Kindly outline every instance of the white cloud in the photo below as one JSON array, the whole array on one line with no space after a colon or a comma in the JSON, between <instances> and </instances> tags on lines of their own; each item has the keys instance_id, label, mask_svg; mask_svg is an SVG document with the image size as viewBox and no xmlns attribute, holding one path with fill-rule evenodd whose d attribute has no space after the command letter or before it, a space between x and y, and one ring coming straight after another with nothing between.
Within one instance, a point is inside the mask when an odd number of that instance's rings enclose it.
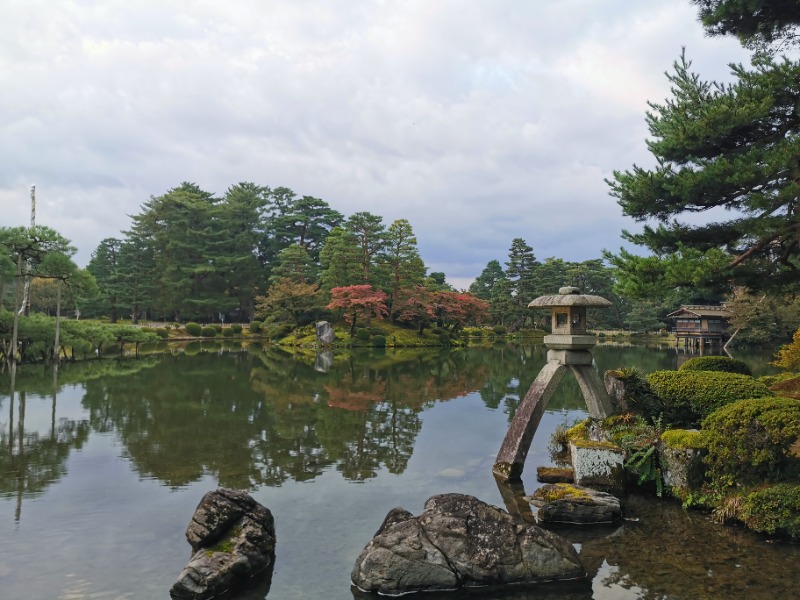
<instances>
[{"instance_id":1,"label":"white cloud","mask_svg":"<svg viewBox=\"0 0 800 600\"><path fill-rule=\"evenodd\" d=\"M504 260L512 238L525 237L539 257L557 256L580 261L599 256L601 249L618 247L620 229L627 226L603 179L635 162L647 164L644 116L647 99L661 101L669 92L664 74L685 44L698 69L712 77L726 77L725 63L744 59L735 41L704 38L691 5L664 0L642 3L571 0L555 3L382 1L346 2L314 0L259 2L73 0L58 3L12 0L0 27L0 203L3 226L27 223L27 185L37 182L41 204L38 221L56 228L80 247L79 262L85 262L101 238L118 235L143 202L188 179L217 194L238 181L253 181L323 198L345 214L367 209L391 220L407 217L414 227L426 262L452 280L473 278L490 259Z\"/></svg>"}]
</instances>

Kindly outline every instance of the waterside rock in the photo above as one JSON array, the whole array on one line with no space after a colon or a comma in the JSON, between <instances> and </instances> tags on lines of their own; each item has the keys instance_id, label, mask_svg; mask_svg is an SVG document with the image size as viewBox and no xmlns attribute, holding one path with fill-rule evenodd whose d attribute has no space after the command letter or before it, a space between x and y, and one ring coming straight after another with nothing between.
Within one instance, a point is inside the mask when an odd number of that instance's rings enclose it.
<instances>
[{"instance_id":1,"label":"waterside rock","mask_svg":"<svg viewBox=\"0 0 800 600\"><path fill-rule=\"evenodd\" d=\"M335 332L332 324L326 321L319 321L315 323L316 338L318 343L325 345L331 344L335 342Z\"/></svg>"},{"instance_id":2,"label":"waterside rock","mask_svg":"<svg viewBox=\"0 0 800 600\"><path fill-rule=\"evenodd\" d=\"M540 523L547 524L563 524L586 525L609 524L620 522L623 517L623 510L620 500L613 495L581 486L560 483L546 485L536 491L526 499L539 508L537 518Z\"/></svg>"},{"instance_id":3,"label":"waterside rock","mask_svg":"<svg viewBox=\"0 0 800 600\"><path fill-rule=\"evenodd\" d=\"M263 587L265 579L268 590L270 573L274 564L275 542L274 520L271 512L243 491L221 488L206 494L200 502L186 530L186 537L192 548L193 555L169 591L173 598L190 598L194 600L205 600L219 596L230 590L247 586L252 578L258 575L258 585Z\"/></svg>"},{"instance_id":4,"label":"waterside rock","mask_svg":"<svg viewBox=\"0 0 800 600\"><path fill-rule=\"evenodd\" d=\"M586 575L575 550L568 541L535 525L518 523L506 512L470 496L458 494L442 494L429 498L421 515L415 517L402 509L392 509L373 539L366 546L356 561L352 574L352 583L363 591L394 595L424 591L444 590L578 578Z\"/></svg>"},{"instance_id":5,"label":"waterside rock","mask_svg":"<svg viewBox=\"0 0 800 600\"><path fill-rule=\"evenodd\" d=\"M570 444L570 451L576 484L619 496L625 495L627 477L624 467L625 453L623 449L611 443L586 440L572 440Z\"/></svg>"}]
</instances>

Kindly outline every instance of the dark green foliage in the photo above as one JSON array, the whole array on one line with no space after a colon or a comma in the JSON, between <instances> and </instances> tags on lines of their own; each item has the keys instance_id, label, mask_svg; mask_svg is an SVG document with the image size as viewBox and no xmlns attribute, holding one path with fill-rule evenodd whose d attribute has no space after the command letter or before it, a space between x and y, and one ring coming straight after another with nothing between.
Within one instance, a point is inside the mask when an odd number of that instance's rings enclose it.
<instances>
[{"instance_id":1,"label":"dark green foliage","mask_svg":"<svg viewBox=\"0 0 800 600\"><path fill-rule=\"evenodd\" d=\"M381 334L382 335L374 335L372 339L372 346L377 348L381 347L381 348L386 346L386 338L385 336Z\"/></svg>"},{"instance_id":2,"label":"dark green foliage","mask_svg":"<svg viewBox=\"0 0 800 600\"><path fill-rule=\"evenodd\" d=\"M626 458L624 464L625 469L635 476L639 485L653 485L658 496L663 494L663 469L657 448L663 430L658 419L653 425L641 417L637 416L631 419L624 419L620 417L613 417L610 421L614 422L610 429L611 440L626 451Z\"/></svg>"},{"instance_id":3,"label":"dark green foliage","mask_svg":"<svg viewBox=\"0 0 800 600\"><path fill-rule=\"evenodd\" d=\"M371 336L379 335L384 335L384 330L378 327L372 327L368 329Z\"/></svg>"},{"instance_id":4,"label":"dark green foliage","mask_svg":"<svg viewBox=\"0 0 800 600\"><path fill-rule=\"evenodd\" d=\"M370 333L369 329L365 328L358 328L355 332L355 339L362 341L367 341L370 337Z\"/></svg>"},{"instance_id":5,"label":"dark green foliage","mask_svg":"<svg viewBox=\"0 0 800 600\"><path fill-rule=\"evenodd\" d=\"M508 332L508 328L506 326L498 324L499 325L494 325L492 328L493 333L497 335L504 335Z\"/></svg>"},{"instance_id":6,"label":"dark green foliage","mask_svg":"<svg viewBox=\"0 0 800 600\"><path fill-rule=\"evenodd\" d=\"M262 323L259 321L251 321L249 325L249 330L251 334L258 334L261 332L262 328Z\"/></svg>"},{"instance_id":7,"label":"dark green foliage","mask_svg":"<svg viewBox=\"0 0 800 600\"><path fill-rule=\"evenodd\" d=\"M193 322L187 322L184 328L188 334L197 337L202 334L202 326L197 323Z\"/></svg>"},{"instance_id":8,"label":"dark green foliage","mask_svg":"<svg viewBox=\"0 0 800 600\"><path fill-rule=\"evenodd\" d=\"M155 328L154 331L159 337L159 338L164 339L168 338L169 334L167 329L165 328Z\"/></svg>"},{"instance_id":9,"label":"dark green foliage","mask_svg":"<svg viewBox=\"0 0 800 600\"><path fill-rule=\"evenodd\" d=\"M215 326L206 326L202 327L200 336L204 337L216 337L218 330Z\"/></svg>"},{"instance_id":10,"label":"dark green foliage","mask_svg":"<svg viewBox=\"0 0 800 600\"><path fill-rule=\"evenodd\" d=\"M747 47L756 48L782 40L797 40L795 29L800 23L800 1L793 0L692 0L692 3L698 6L700 19L709 35L734 35Z\"/></svg>"},{"instance_id":11,"label":"dark green foliage","mask_svg":"<svg viewBox=\"0 0 800 600\"><path fill-rule=\"evenodd\" d=\"M223 327L222 326L221 324L214 323L207 326L210 327L214 329L217 333L220 333L221 332Z\"/></svg>"},{"instance_id":12,"label":"dark green foliage","mask_svg":"<svg viewBox=\"0 0 800 600\"><path fill-rule=\"evenodd\" d=\"M243 328L241 324L233 324L229 327L234 334L238 335L242 333Z\"/></svg>"},{"instance_id":13,"label":"dark green foliage","mask_svg":"<svg viewBox=\"0 0 800 600\"><path fill-rule=\"evenodd\" d=\"M232 328L228 327L227 328L223 328L221 331L222 336L225 337L232 337L234 334Z\"/></svg>"},{"instance_id":14,"label":"dark green foliage","mask_svg":"<svg viewBox=\"0 0 800 600\"><path fill-rule=\"evenodd\" d=\"M783 535L795 541L800 541L800 485L785 483L758 489L744 496L740 510L737 516L749 528L759 532Z\"/></svg>"},{"instance_id":15,"label":"dark green foliage","mask_svg":"<svg viewBox=\"0 0 800 600\"><path fill-rule=\"evenodd\" d=\"M660 400L664 422L673 426L695 427L708 415L719 408L741 399L766 397L773 395L764 384L747 376L733 373L704 371L656 371L646 377L652 391Z\"/></svg>"},{"instance_id":16,"label":"dark green foliage","mask_svg":"<svg viewBox=\"0 0 800 600\"><path fill-rule=\"evenodd\" d=\"M721 408L710 414L702 423L706 438L708 453L706 460L711 478L717 486L726 487L736 484L757 483L766 480L778 480L790 474L792 463L789 456L789 450L800 434L800 400L784 398L757 398L737 401Z\"/></svg>"},{"instance_id":17,"label":"dark green foliage","mask_svg":"<svg viewBox=\"0 0 800 600\"><path fill-rule=\"evenodd\" d=\"M449 346L451 343L451 339L449 334L444 332L439 334L439 340L441 345L444 346Z\"/></svg>"},{"instance_id":18,"label":"dark green foliage","mask_svg":"<svg viewBox=\"0 0 800 600\"><path fill-rule=\"evenodd\" d=\"M679 367L679 371L710 371L736 373L743 375L752 376L750 368L742 361L730 357L716 356L702 356L689 359Z\"/></svg>"}]
</instances>

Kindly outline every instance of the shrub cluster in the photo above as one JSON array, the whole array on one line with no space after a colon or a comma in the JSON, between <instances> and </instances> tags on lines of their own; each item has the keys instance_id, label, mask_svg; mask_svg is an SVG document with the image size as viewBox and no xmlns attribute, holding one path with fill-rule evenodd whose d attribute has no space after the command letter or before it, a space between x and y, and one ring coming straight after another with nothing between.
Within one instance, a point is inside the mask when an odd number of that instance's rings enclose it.
<instances>
[{"instance_id":1,"label":"shrub cluster","mask_svg":"<svg viewBox=\"0 0 800 600\"><path fill-rule=\"evenodd\" d=\"M782 534L796 541L800 539L800 485L783 483L753 491L744 497L737 517L750 528L756 531L771 534Z\"/></svg>"},{"instance_id":2,"label":"shrub cluster","mask_svg":"<svg viewBox=\"0 0 800 600\"><path fill-rule=\"evenodd\" d=\"M262 328L262 322L258 321L251 321L249 326L249 330L251 334L258 334L261 332Z\"/></svg>"},{"instance_id":3,"label":"shrub cluster","mask_svg":"<svg viewBox=\"0 0 800 600\"><path fill-rule=\"evenodd\" d=\"M242 333L243 328L241 324L233 324L229 327L234 334L238 335Z\"/></svg>"},{"instance_id":4,"label":"shrub cluster","mask_svg":"<svg viewBox=\"0 0 800 600\"><path fill-rule=\"evenodd\" d=\"M360 341L368 341L370 337L370 331L365 328L357 328L355 332L355 338Z\"/></svg>"},{"instance_id":5,"label":"shrub cluster","mask_svg":"<svg viewBox=\"0 0 800 600\"><path fill-rule=\"evenodd\" d=\"M193 322L188 322L185 326L186 333L195 337L202 335L202 327L197 323Z\"/></svg>"},{"instance_id":6,"label":"shrub cluster","mask_svg":"<svg viewBox=\"0 0 800 600\"><path fill-rule=\"evenodd\" d=\"M201 337L215 337L218 332L217 328L214 326L206 326L201 328Z\"/></svg>"},{"instance_id":7,"label":"shrub cluster","mask_svg":"<svg viewBox=\"0 0 800 600\"><path fill-rule=\"evenodd\" d=\"M232 337L234 334L233 329L230 327L226 328L223 328L221 332L222 336L225 337Z\"/></svg>"},{"instance_id":8,"label":"shrub cluster","mask_svg":"<svg viewBox=\"0 0 800 600\"><path fill-rule=\"evenodd\" d=\"M663 421L674 426L696 427L704 418L719 408L741 399L767 397L773 395L764 384L750 377L735 373L704 371L656 371L649 374L646 379L653 393L660 399Z\"/></svg>"},{"instance_id":9,"label":"shrub cluster","mask_svg":"<svg viewBox=\"0 0 800 600\"><path fill-rule=\"evenodd\" d=\"M790 446L800 437L800 400L784 398L757 398L737 401L721 408L708 416L703 422L704 435L708 452L706 459L712 481L723 487L739 483L755 483L766 480L776 480L785 476L792 465L789 454Z\"/></svg>"},{"instance_id":10,"label":"shrub cluster","mask_svg":"<svg viewBox=\"0 0 800 600\"><path fill-rule=\"evenodd\" d=\"M167 329L163 327L158 327L160 328L155 328L154 331L159 337L159 338L164 339L168 338L169 333Z\"/></svg>"},{"instance_id":11,"label":"shrub cluster","mask_svg":"<svg viewBox=\"0 0 800 600\"><path fill-rule=\"evenodd\" d=\"M679 367L679 371L712 371L734 373L750 376L753 374L747 364L740 360L729 357L717 356L702 356L692 358L688 360Z\"/></svg>"},{"instance_id":12,"label":"shrub cluster","mask_svg":"<svg viewBox=\"0 0 800 600\"><path fill-rule=\"evenodd\" d=\"M381 334L379 335L374 335L372 339L372 346L378 348L382 348L386 346L386 337Z\"/></svg>"}]
</instances>

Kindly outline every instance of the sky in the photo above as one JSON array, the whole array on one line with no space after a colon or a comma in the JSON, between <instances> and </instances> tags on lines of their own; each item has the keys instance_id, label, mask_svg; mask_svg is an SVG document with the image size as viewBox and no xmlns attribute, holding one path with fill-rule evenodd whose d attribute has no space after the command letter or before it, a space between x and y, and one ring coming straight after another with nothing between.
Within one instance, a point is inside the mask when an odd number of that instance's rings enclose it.
<instances>
[{"instance_id":1,"label":"sky","mask_svg":"<svg viewBox=\"0 0 800 600\"><path fill-rule=\"evenodd\" d=\"M409 219L428 270L445 272L450 283L464 289L491 260L505 261L513 238L524 238L540 261L552 256L579 262L622 247L621 230L638 230L640 225L623 216L605 181L616 171L655 164L646 147L648 101L661 102L670 95L666 74L683 49L705 79L730 80L729 63L749 60L735 39L706 38L689 0L535 0L152 0L5 0L0 36L0 227L30 224L30 185L36 184L37 223L55 228L78 248L74 260L83 267L102 238L122 236L145 201L189 180L220 196L235 183L248 181L320 198L347 216L365 210L382 216L386 225L399 218Z\"/></svg>"}]
</instances>

